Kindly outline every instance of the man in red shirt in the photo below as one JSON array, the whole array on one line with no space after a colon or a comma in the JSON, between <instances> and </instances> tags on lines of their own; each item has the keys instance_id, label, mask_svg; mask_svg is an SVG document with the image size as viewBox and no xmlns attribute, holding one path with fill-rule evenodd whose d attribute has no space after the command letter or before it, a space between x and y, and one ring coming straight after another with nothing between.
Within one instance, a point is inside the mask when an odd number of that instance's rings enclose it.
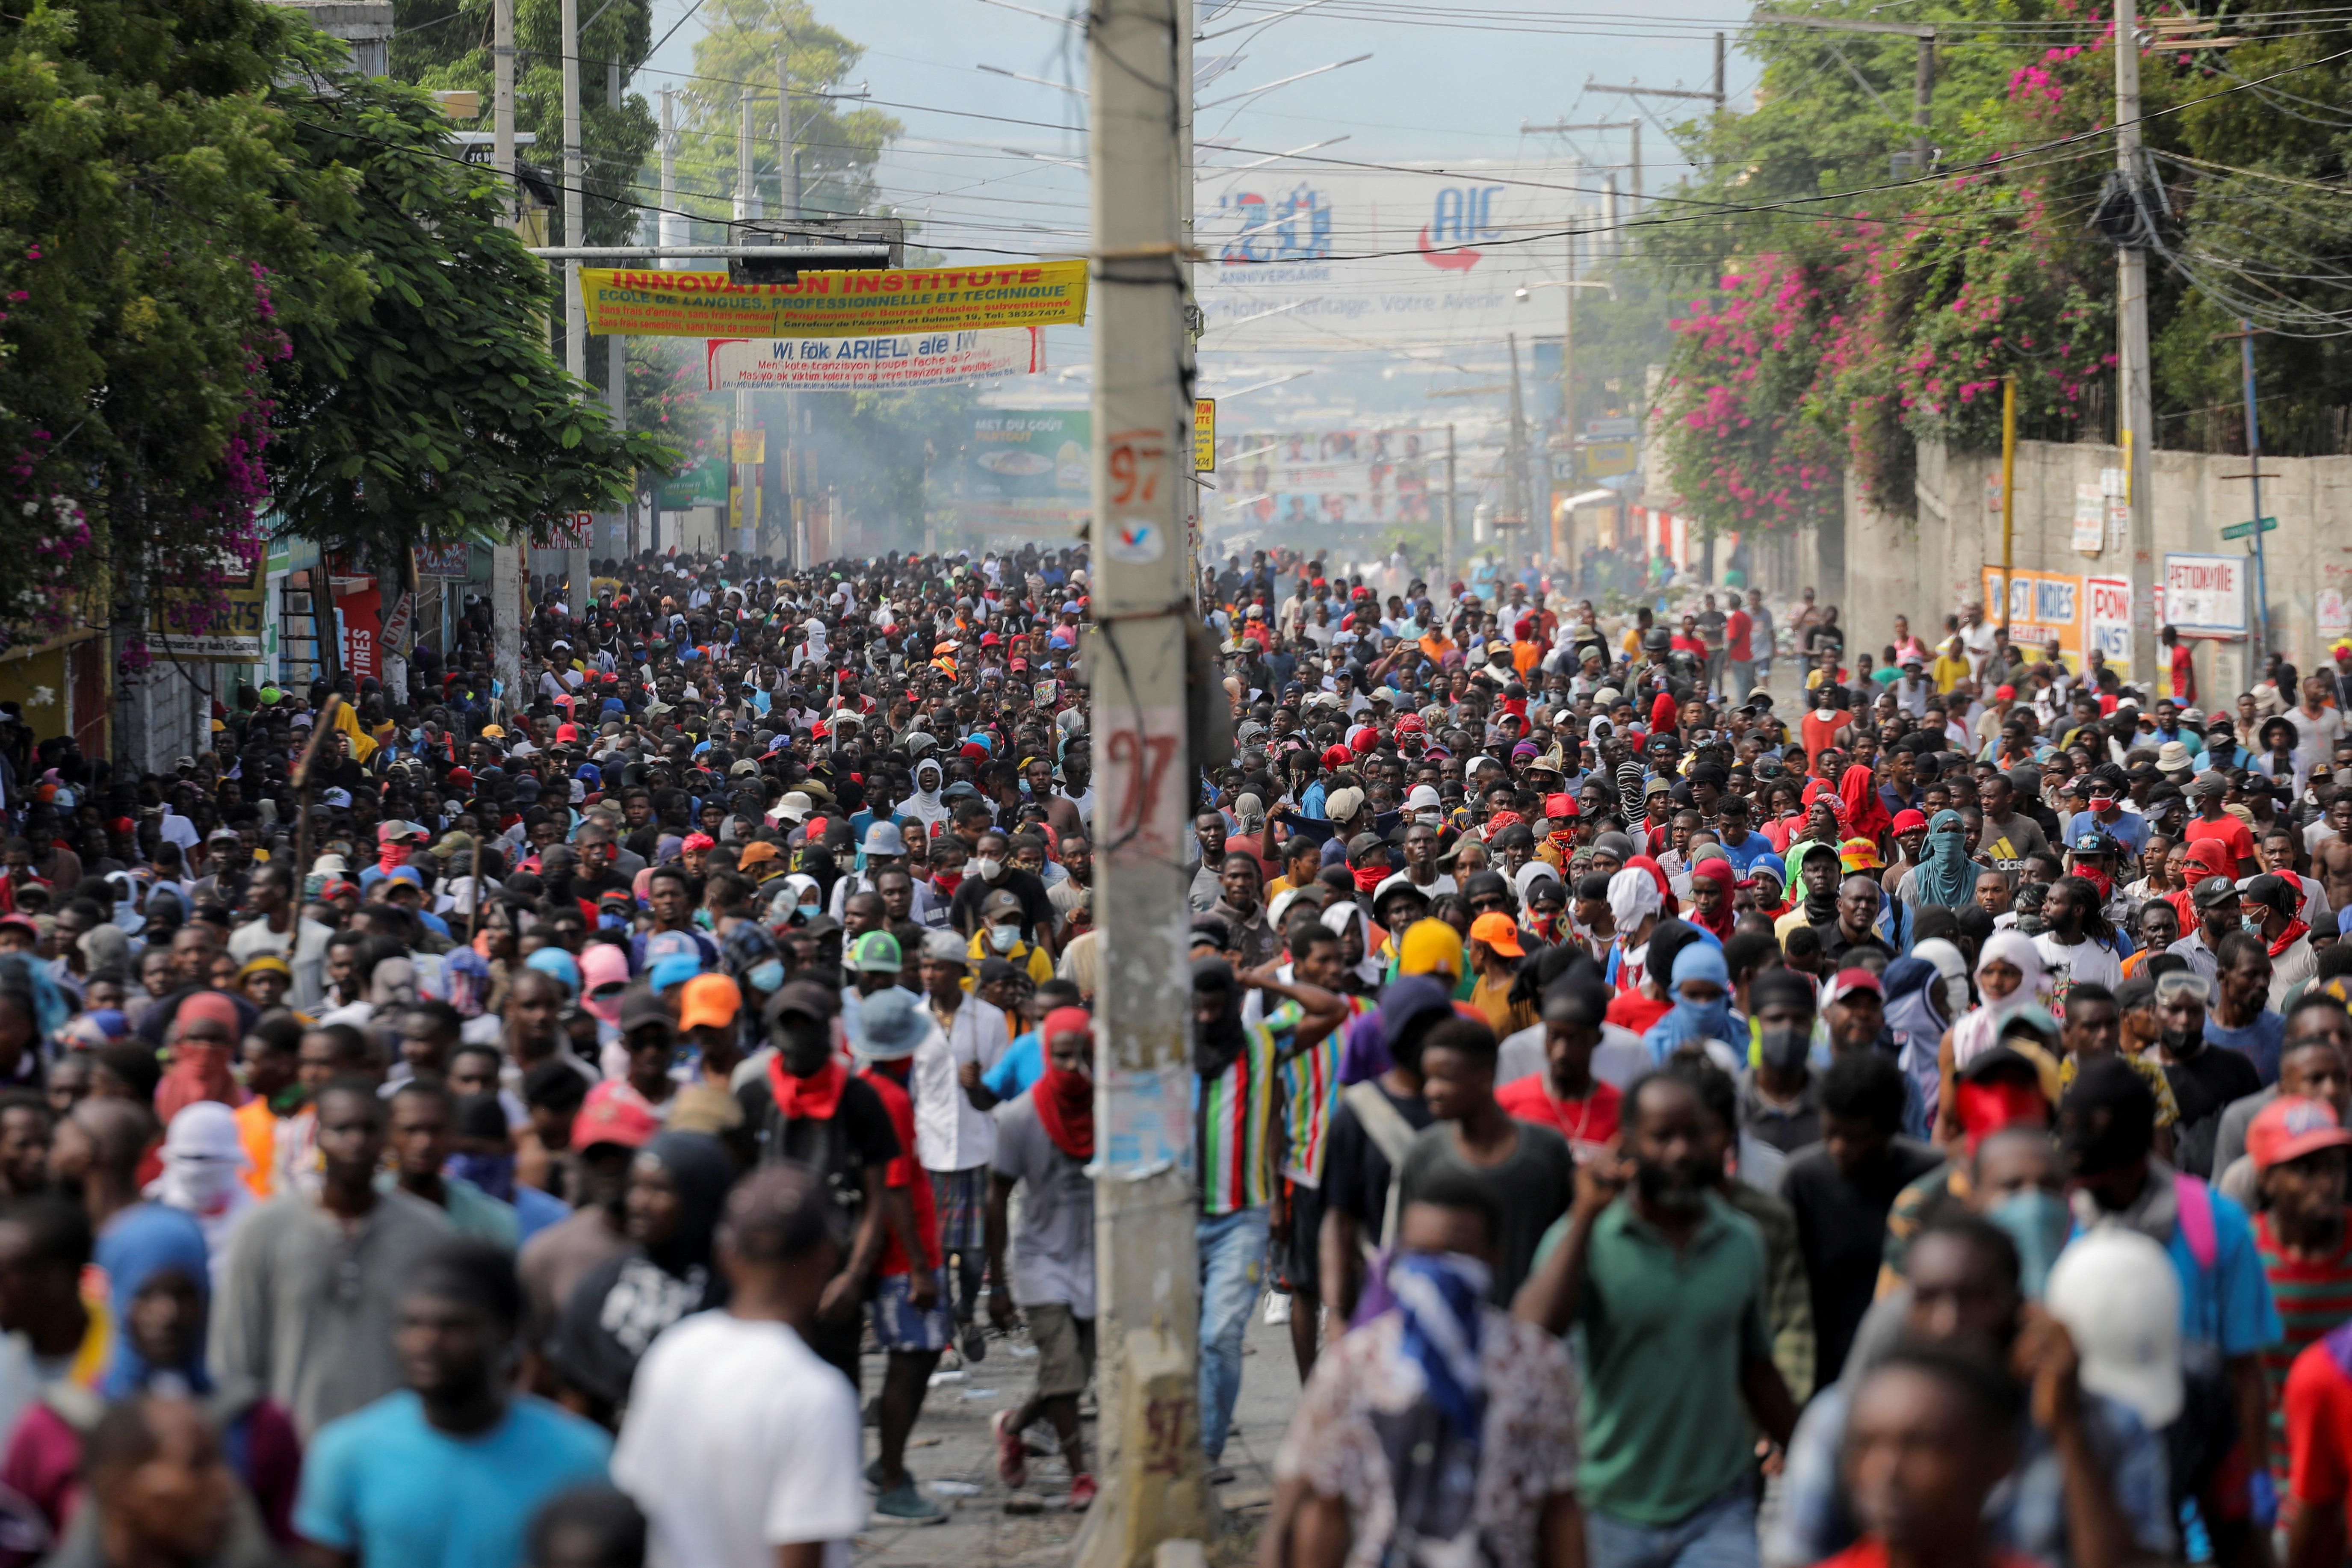
<instances>
[{"instance_id":1,"label":"man in red shirt","mask_svg":"<svg viewBox=\"0 0 2352 1568\"><path fill-rule=\"evenodd\" d=\"M2223 808L2222 802L2229 786L2226 779L2218 773L2208 773L2191 781L2188 792L2198 803L2197 814L2189 819L2183 836L2189 844L2203 840L2217 840L2242 879L2253 876L2263 869L2255 858L2255 848L2249 826Z\"/></svg>"},{"instance_id":2,"label":"man in red shirt","mask_svg":"<svg viewBox=\"0 0 2352 1568\"><path fill-rule=\"evenodd\" d=\"M1542 1016L1546 1068L1501 1086L1496 1092L1496 1103L1512 1118L1551 1127L1567 1139L1580 1163L1590 1163L1616 1138L1620 1128L1622 1095L1618 1089L1591 1076L1591 1060L1600 1042L1610 994L1604 984L1570 981L1545 993Z\"/></svg>"},{"instance_id":3,"label":"man in red shirt","mask_svg":"<svg viewBox=\"0 0 2352 1568\"><path fill-rule=\"evenodd\" d=\"M876 1292L869 1304L872 1327L887 1357L878 1411L879 1456L866 1477L878 1489L875 1510L888 1517L922 1521L937 1520L944 1511L918 1489L904 1465L905 1448L938 1363L953 1332L952 1316L940 1299L937 1274L943 1262L932 1184L918 1160L914 1114L907 1083L914 1055L936 1028L919 997L894 985L862 1000L854 1051L865 1065L858 1076L880 1097L898 1139L899 1154L886 1166L887 1238L875 1275Z\"/></svg>"},{"instance_id":4,"label":"man in red shirt","mask_svg":"<svg viewBox=\"0 0 2352 1568\"><path fill-rule=\"evenodd\" d=\"M1738 596L1733 595L1731 613L1726 618L1724 632L1727 661L1728 666L1726 696L1734 703L1744 702L1753 687L1754 659L1751 642L1754 623Z\"/></svg>"},{"instance_id":5,"label":"man in red shirt","mask_svg":"<svg viewBox=\"0 0 2352 1568\"><path fill-rule=\"evenodd\" d=\"M1819 773L1819 759L1822 752L1841 744L1852 733L1853 722L1851 711L1833 707L1835 689L1833 682L1826 680L1813 690L1813 706L1803 717L1800 725L1809 773Z\"/></svg>"}]
</instances>

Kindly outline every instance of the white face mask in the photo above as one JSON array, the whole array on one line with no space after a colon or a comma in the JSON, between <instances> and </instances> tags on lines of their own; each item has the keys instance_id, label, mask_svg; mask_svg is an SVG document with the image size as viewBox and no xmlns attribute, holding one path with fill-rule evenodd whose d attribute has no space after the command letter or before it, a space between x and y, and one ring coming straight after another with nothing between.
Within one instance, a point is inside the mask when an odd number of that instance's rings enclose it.
<instances>
[{"instance_id":1,"label":"white face mask","mask_svg":"<svg viewBox=\"0 0 2352 1568\"><path fill-rule=\"evenodd\" d=\"M991 858L976 858L970 862L970 872L985 881L994 881L1003 870L1003 862Z\"/></svg>"},{"instance_id":2,"label":"white face mask","mask_svg":"<svg viewBox=\"0 0 2352 1568\"><path fill-rule=\"evenodd\" d=\"M999 954L1007 953L1019 944L1020 930L1018 926L992 926L988 929L989 945Z\"/></svg>"}]
</instances>

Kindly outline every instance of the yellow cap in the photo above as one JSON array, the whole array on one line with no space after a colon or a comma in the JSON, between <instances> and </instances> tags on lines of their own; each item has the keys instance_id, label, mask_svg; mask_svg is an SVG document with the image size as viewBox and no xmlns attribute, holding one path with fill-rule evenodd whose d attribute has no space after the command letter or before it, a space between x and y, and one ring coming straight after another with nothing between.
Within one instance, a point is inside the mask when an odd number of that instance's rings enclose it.
<instances>
[{"instance_id":1,"label":"yellow cap","mask_svg":"<svg viewBox=\"0 0 2352 1568\"><path fill-rule=\"evenodd\" d=\"M1431 973L1441 971L1458 980L1462 972L1462 943L1460 936L1448 922L1433 918L1418 921L1405 931L1399 946L1400 973L1405 975Z\"/></svg>"}]
</instances>

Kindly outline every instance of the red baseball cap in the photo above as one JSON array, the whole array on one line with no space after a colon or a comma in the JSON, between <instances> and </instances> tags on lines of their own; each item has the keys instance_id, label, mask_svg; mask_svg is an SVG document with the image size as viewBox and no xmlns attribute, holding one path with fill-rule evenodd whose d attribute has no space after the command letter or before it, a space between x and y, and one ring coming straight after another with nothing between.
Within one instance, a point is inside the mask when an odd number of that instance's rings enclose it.
<instances>
[{"instance_id":1,"label":"red baseball cap","mask_svg":"<svg viewBox=\"0 0 2352 1568\"><path fill-rule=\"evenodd\" d=\"M626 1086L613 1079L594 1086L574 1119L571 1139L571 1151L580 1153L597 1144L614 1144L631 1149L641 1148L660 1131L660 1122L640 1099L633 1094L624 1100L614 1091Z\"/></svg>"},{"instance_id":2,"label":"red baseball cap","mask_svg":"<svg viewBox=\"0 0 2352 1568\"><path fill-rule=\"evenodd\" d=\"M2281 1095L2254 1117L2246 1132L2246 1147L2258 1172L2331 1148L2352 1147L2352 1131L2345 1129L2333 1107L2321 1100Z\"/></svg>"},{"instance_id":3,"label":"red baseball cap","mask_svg":"<svg viewBox=\"0 0 2352 1568\"><path fill-rule=\"evenodd\" d=\"M1579 805L1574 796L1565 793L1556 793L1544 797L1543 813L1546 817L1556 820L1576 818L1580 816Z\"/></svg>"},{"instance_id":4,"label":"red baseball cap","mask_svg":"<svg viewBox=\"0 0 2352 1568\"><path fill-rule=\"evenodd\" d=\"M1850 968L1838 972L1822 994L1822 1005L1825 1006L1852 994L1866 992L1884 1000L1884 987L1878 976L1866 969Z\"/></svg>"},{"instance_id":5,"label":"red baseball cap","mask_svg":"<svg viewBox=\"0 0 2352 1568\"><path fill-rule=\"evenodd\" d=\"M1925 815L1917 809L1906 808L1893 818L1891 831L1896 835L1914 830L1926 828L1928 825Z\"/></svg>"}]
</instances>

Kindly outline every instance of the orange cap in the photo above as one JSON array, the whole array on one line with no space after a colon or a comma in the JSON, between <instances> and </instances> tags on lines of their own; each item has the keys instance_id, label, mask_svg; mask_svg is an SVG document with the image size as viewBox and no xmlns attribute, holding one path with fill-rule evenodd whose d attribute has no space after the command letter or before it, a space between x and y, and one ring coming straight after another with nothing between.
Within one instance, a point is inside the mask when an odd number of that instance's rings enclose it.
<instances>
[{"instance_id":1,"label":"orange cap","mask_svg":"<svg viewBox=\"0 0 2352 1568\"><path fill-rule=\"evenodd\" d=\"M741 995L735 980L722 973L701 973L688 980L682 988L678 1026L681 1032L699 1026L729 1027L735 1023L741 1005Z\"/></svg>"},{"instance_id":2,"label":"orange cap","mask_svg":"<svg viewBox=\"0 0 2352 1568\"><path fill-rule=\"evenodd\" d=\"M1515 958L1524 956L1524 949L1520 942L1517 923L1508 914L1491 912L1475 920L1469 932L1471 941L1482 942L1494 952Z\"/></svg>"}]
</instances>

